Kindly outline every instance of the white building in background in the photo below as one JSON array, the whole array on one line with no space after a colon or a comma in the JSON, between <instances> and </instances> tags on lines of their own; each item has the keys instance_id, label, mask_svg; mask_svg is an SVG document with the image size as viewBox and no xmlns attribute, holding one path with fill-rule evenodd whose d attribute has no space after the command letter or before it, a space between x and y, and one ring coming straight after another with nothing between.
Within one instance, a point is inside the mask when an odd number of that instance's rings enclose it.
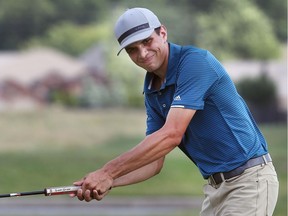
<instances>
[{"instance_id":1,"label":"white building in background","mask_svg":"<svg viewBox=\"0 0 288 216\"><path fill-rule=\"evenodd\" d=\"M47 88L52 86L66 84L65 88L69 88L77 94L77 92L81 86L79 78L86 76L91 72L86 63L85 63L54 49L44 47L46 48L36 48L18 52L0 52L0 110L14 109L18 110L25 109L34 109L38 107L45 106L45 99L47 92Z\"/></svg>"}]
</instances>

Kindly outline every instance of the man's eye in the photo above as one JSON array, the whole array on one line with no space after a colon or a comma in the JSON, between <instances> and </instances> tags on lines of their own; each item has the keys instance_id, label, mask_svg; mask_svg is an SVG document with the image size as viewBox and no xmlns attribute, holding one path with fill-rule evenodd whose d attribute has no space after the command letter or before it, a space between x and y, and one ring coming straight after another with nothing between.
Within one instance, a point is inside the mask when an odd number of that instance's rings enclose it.
<instances>
[{"instance_id":1,"label":"man's eye","mask_svg":"<svg viewBox=\"0 0 288 216\"><path fill-rule=\"evenodd\" d=\"M126 52L129 54L135 53L136 51L136 49L134 48L130 48L126 49Z\"/></svg>"},{"instance_id":2,"label":"man's eye","mask_svg":"<svg viewBox=\"0 0 288 216\"><path fill-rule=\"evenodd\" d=\"M148 44L153 40L150 38L143 40L143 44Z\"/></svg>"}]
</instances>

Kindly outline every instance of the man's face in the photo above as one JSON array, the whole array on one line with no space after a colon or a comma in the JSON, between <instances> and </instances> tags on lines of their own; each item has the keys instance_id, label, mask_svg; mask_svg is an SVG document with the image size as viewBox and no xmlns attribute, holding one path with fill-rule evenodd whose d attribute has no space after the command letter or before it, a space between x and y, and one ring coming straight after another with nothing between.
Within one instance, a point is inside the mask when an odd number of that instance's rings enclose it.
<instances>
[{"instance_id":1,"label":"man's face","mask_svg":"<svg viewBox=\"0 0 288 216\"><path fill-rule=\"evenodd\" d=\"M166 42L167 38L167 34L166 30L164 26L162 26L160 30L160 34L159 35L154 31L151 36L141 41L140 41L133 43L125 48L125 49L127 53L131 59L135 64L149 72L153 72L161 69L165 63L166 58L168 55L168 46Z\"/></svg>"}]
</instances>

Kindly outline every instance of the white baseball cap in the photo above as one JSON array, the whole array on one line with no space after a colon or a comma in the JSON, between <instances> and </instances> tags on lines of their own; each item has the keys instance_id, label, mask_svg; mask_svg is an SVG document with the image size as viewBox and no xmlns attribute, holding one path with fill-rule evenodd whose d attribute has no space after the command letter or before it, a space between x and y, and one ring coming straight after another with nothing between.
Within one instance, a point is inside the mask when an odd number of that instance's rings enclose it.
<instances>
[{"instance_id":1,"label":"white baseball cap","mask_svg":"<svg viewBox=\"0 0 288 216\"><path fill-rule=\"evenodd\" d=\"M151 11L145 8L133 8L125 11L125 13L120 16L117 21L114 28L114 32L117 39L120 45L120 49L117 55L119 55L122 50L127 46L137 41L143 40L149 37L153 32L155 28L157 28L161 26L161 24L156 15Z\"/></svg>"}]
</instances>

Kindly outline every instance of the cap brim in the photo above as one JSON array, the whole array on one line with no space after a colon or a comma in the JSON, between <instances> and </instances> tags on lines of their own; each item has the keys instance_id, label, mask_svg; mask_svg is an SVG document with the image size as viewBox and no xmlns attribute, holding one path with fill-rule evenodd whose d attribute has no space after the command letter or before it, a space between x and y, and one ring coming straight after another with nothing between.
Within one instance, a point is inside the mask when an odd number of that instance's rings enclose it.
<instances>
[{"instance_id":1,"label":"cap brim","mask_svg":"<svg viewBox=\"0 0 288 216\"><path fill-rule=\"evenodd\" d=\"M154 28L150 29L149 29L142 32L141 33L137 32L137 34L133 35L132 35L125 40L120 47L120 49L117 54L117 56L119 55L121 51L129 45L133 43L138 41L143 40L151 36L154 30Z\"/></svg>"}]
</instances>

